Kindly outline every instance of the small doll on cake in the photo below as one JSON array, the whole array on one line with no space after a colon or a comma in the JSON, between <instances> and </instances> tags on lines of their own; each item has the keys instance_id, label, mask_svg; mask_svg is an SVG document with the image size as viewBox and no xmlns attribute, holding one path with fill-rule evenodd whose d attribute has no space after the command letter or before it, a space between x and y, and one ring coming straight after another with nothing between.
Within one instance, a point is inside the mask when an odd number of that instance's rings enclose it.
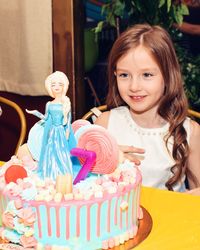
<instances>
[{"instance_id":1,"label":"small doll on cake","mask_svg":"<svg viewBox=\"0 0 200 250\"><path fill-rule=\"evenodd\" d=\"M72 148L76 147L76 142L73 131L71 125L71 104L69 99L66 95L68 89L69 83L67 76L62 72L57 71L50 75L49 75L45 81L45 86L50 96L54 99L46 104L46 109L45 116L36 110L26 110L27 112L36 116L41 119L31 129L29 133L27 144L28 150L30 151L31 155L34 160L38 161L38 170L39 175L43 178L48 177L55 180L58 175L63 175L67 173L72 175L72 162L70 152ZM24 151L23 153L19 151L19 155L24 154Z\"/></svg>"}]
</instances>

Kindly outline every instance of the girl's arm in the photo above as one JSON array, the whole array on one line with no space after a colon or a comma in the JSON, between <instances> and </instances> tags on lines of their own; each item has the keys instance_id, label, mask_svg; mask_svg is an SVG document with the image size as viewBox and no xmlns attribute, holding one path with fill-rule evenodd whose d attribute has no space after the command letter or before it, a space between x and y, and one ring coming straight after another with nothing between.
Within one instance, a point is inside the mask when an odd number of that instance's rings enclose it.
<instances>
[{"instance_id":1,"label":"girl's arm","mask_svg":"<svg viewBox=\"0 0 200 250\"><path fill-rule=\"evenodd\" d=\"M190 149L188 163L188 167L194 175L195 176L198 183L195 183L192 179L192 178L188 176L189 187L190 189L189 193L194 194L200 194L200 125L196 122L191 120L191 135L189 145ZM197 189L195 191L195 188L199 188Z\"/></svg>"}]
</instances>

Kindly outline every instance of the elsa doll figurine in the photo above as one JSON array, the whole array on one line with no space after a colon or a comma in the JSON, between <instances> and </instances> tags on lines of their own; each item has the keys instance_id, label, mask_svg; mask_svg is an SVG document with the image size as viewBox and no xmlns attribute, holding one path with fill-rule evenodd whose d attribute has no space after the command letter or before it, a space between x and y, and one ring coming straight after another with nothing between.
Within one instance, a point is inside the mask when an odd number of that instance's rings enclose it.
<instances>
[{"instance_id":1,"label":"elsa doll figurine","mask_svg":"<svg viewBox=\"0 0 200 250\"><path fill-rule=\"evenodd\" d=\"M71 126L71 106L69 98L65 95L68 89L69 83L67 76L62 72L57 71L50 75L49 75L45 81L45 86L50 96L54 99L46 104L46 109L45 116L36 110L31 111L27 110L27 112L36 116L42 119L32 127L29 133L27 145L30 152L34 160L39 161L38 168L38 172L42 178L48 177L55 180L58 175L62 175L68 173L72 175L72 163L70 154L70 150L76 146L76 142Z\"/></svg>"}]
</instances>

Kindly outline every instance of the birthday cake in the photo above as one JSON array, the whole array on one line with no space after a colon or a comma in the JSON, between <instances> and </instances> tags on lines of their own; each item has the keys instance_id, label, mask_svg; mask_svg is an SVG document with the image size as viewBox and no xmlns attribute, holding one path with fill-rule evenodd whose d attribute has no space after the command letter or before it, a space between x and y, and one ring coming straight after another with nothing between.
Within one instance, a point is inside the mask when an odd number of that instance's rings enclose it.
<instances>
[{"instance_id":1,"label":"birthday cake","mask_svg":"<svg viewBox=\"0 0 200 250\"><path fill-rule=\"evenodd\" d=\"M107 130L97 125L92 125L85 121L81 120L77 120L72 125L77 144L76 147L70 150L70 157L72 165L70 172L58 173L51 178L49 172L42 172L41 166L39 166L40 160L36 161L26 155L20 159L14 156L0 168L0 237L4 244L2 245L10 244L18 249L57 250L61 249L70 250L82 250L109 249L124 243L130 239L135 237L138 231L139 221L143 216L140 206L140 191L142 179L141 174L137 167L131 162L127 160L121 160L117 143ZM57 134L57 126L54 130L54 134ZM55 115L58 116L58 110Z\"/></svg>"}]
</instances>

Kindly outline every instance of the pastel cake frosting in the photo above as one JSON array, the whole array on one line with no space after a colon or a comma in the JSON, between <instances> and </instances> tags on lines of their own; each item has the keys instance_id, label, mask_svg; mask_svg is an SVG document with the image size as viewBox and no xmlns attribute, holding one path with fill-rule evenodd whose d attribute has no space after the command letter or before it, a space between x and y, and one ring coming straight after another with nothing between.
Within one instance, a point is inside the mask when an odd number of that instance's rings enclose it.
<instances>
[{"instance_id":1,"label":"pastel cake frosting","mask_svg":"<svg viewBox=\"0 0 200 250\"><path fill-rule=\"evenodd\" d=\"M132 163L127 160L120 163L118 158L119 154L117 145L114 140L105 129L95 126L85 125L84 129L76 124L75 134L78 142L77 148L82 149L82 152L95 152L96 158L90 170L80 174L81 169L73 165L74 176L73 177L73 185L71 189L66 186L66 183L70 183L70 179L68 175L60 176L60 182L49 179L50 178L41 179L37 172L37 164L26 156L21 161L14 156L0 170L0 212L1 216L0 221L1 225L0 232L1 239L8 243L16 244L23 249L71 249L86 249L90 250L99 249L107 249L115 247L136 236L138 229L139 219L142 219L142 211L140 207L140 191L142 179L141 174L137 167ZM21 173L19 177L9 173ZM82 178L77 181L77 176ZM72 151L72 155L76 154Z\"/></svg>"}]
</instances>

